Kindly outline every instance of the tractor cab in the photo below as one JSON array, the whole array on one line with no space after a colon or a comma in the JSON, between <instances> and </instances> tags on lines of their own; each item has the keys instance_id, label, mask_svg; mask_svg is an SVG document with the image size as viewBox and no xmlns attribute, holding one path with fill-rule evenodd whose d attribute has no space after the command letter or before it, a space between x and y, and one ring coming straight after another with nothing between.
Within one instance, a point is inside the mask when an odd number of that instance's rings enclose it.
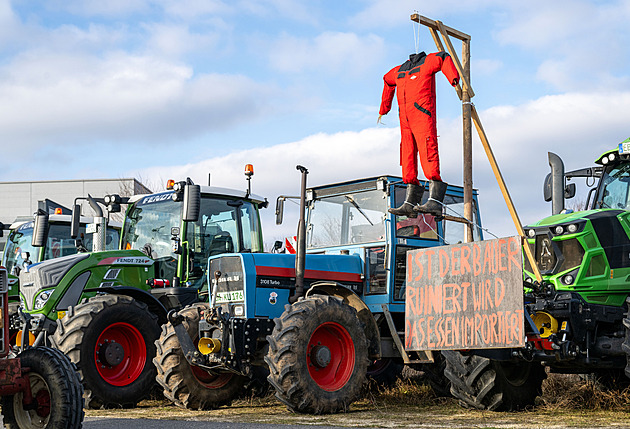
<instances>
[{"instance_id":1,"label":"tractor cab","mask_svg":"<svg viewBox=\"0 0 630 429\"><path fill-rule=\"evenodd\" d=\"M257 253L263 251L263 242L258 208L267 205L265 199L254 195L246 195L244 191L206 186L200 186L199 191L197 214L192 217L174 190L156 194L133 197L127 210L121 240L121 249L130 250L139 250L154 260L155 277L167 283L181 281L181 286L190 286L197 289L207 288L206 269L208 257L224 253Z\"/></svg>"},{"instance_id":2,"label":"tractor cab","mask_svg":"<svg viewBox=\"0 0 630 429\"><path fill-rule=\"evenodd\" d=\"M381 176L310 188L307 192L306 237L306 249L308 254L337 254L356 255L362 260L364 283L361 293L372 311L381 311L380 305L385 302L403 305L405 297L405 274L406 252L411 249L465 242L465 224L458 221L464 216L463 187L449 185L444 201L444 215L441 219L421 214L414 218L394 215L388 212L389 208L401 205L405 197L406 186L398 176ZM477 204L477 191L474 195L474 236L477 241L482 235ZM428 192L424 192L423 203L428 197Z\"/></svg>"}]
</instances>

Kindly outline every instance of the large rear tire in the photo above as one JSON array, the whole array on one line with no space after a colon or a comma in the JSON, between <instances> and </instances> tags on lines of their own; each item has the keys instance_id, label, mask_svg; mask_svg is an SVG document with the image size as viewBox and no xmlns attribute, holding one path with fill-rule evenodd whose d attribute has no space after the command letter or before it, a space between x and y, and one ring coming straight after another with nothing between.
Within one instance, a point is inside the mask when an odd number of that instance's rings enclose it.
<instances>
[{"instance_id":1,"label":"large rear tire","mask_svg":"<svg viewBox=\"0 0 630 429\"><path fill-rule=\"evenodd\" d=\"M162 332L156 343L156 356L153 361L157 369L157 381L163 388L165 397L179 407L187 409L202 410L212 409L224 405L229 405L236 396L241 392L248 378L228 372L217 375L212 375L198 366L191 366L183 355L178 338L171 323L162 326ZM199 303L186 308L178 313L184 317L183 325L194 342L198 339L198 330L201 311L209 309L209 304Z\"/></svg>"},{"instance_id":2,"label":"large rear tire","mask_svg":"<svg viewBox=\"0 0 630 429\"><path fill-rule=\"evenodd\" d=\"M524 361L512 362L495 361L479 356L465 356L456 351L442 351L446 361L445 375L451 382L451 393L464 407L497 411L509 411L522 409L529 406L533 406L536 397L542 395L542 383L546 376L544 367L538 363Z\"/></svg>"},{"instance_id":3,"label":"large rear tire","mask_svg":"<svg viewBox=\"0 0 630 429\"><path fill-rule=\"evenodd\" d=\"M367 354L368 344L365 333L354 309L337 298L328 296L315 295L286 306L283 314L275 322L273 333L267 337L269 344L269 351L265 359L270 369L269 382L276 390L276 396L293 411L314 414L332 413L347 410L350 404L358 398L367 379L367 368L370 363Z\"/></svg>"},{"instance_id":4,"label":"large rear tire","mask_svg":"<svg viewBox=\"0 0 630 429\"><path fill-rule=\"evenodd\" d=\"M28 348L18 356L22 367L30 368L28 375L34 403L32 408L25 409L23 405L23 393L2 397L2 408L5 426L10 429L40 429L44 428L57 429L71 429L80 428L84 417L83 406L83 389L75 369L69 359L58 350L44 347Z\"/></svg>"},{"instance_id":5,"label":"large rear tire","mask_svg":"<svg viewBox=\"0 0 630 429\"><path fill-rule=\"evenodd\" d=\"M159 335L157 316L150 312L146 304L123 295L99 295L69 309L65 317L57 321L58 325L52 340L54 346L66 354L77 367L85 387L85 405L90 408L113 407L133 407L141 400L148 396L155 381L156 372L151 360L155 355L155 341Z\"/></svg>"},{"instance_id":6,"label":"large rear tire","mask_svg":"<svg viewBox=\"0 0 630 429\"><path fill-rule=\"evenodd\" d=\"M429 363L421 364L419 369L424 372L424 379L437 397L451 397L451 381L445 376L446 361L443 355L438 351L434 351L433 353L434 363Z\"/></svg>"}]
</instances>

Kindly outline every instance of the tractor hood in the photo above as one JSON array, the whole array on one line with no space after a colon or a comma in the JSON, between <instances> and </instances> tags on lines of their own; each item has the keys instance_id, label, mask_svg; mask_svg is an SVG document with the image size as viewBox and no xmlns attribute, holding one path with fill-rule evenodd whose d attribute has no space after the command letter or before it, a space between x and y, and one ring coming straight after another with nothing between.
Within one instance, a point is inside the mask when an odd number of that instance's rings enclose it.
<instances>
[{"instance_id":1,"label":"tractor hood","mask_svg":"<svg viewBox=\"0 0 630 429\"><path fill-rule=\"evenodd\" d=\"M550 216L532 224L526 226L525 228L532 228L546 226L553 226L561 224L576 222L590 219L594 216L601 217L615 217L624 211L621 210L611 209L600 209L594 210L583 211L561 214Z\"/></svg>"},{"instance_id":2,"label":"tractor hood","mask_svg":"<svg viewBox=\"0 0 630 429\"><path fill-rule=\"evenodd\" d=\"M42 290L55 287L72 267L81 261L88 258L88 253L70 255L30 265L26 269L21 271L19 276L20 284L20 291L24 298L24 303L27 310L32 310L32 306L35 296Z\"/></svg>"}]
</instances>

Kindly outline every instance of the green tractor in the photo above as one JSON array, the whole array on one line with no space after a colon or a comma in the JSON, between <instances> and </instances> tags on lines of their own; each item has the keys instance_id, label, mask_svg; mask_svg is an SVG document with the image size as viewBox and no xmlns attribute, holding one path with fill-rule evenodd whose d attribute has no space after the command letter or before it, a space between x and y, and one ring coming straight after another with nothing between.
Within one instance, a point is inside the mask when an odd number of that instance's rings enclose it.
<instances>
[{"instance_id":1,"label":"green tractor","mask_svg":"<svg viewBox=\"0 0 630 429\"><path fill-rule=\"evenodd\" d=\"M472 350L467 352L443 351L447 364L445 373L452 383L451 392L466 406L480 409L503 410L516 409L533 405L546 375L545 366L552 372L590 374L609 385L628 386L630 374L630 316L628 310L630 290L630 138L596 159L597 166L574 171L564 174L562 162L556 155L550 154L551 173L545 184L546 200L554 200L553 215L524 228L543 282L536 282L531 265L526 260L524 266L525 275L526 345L521 349ZM565 198L575 195L575 184L566 185L566 179L584 177L594 185L589 191L584 211L562 210Z\"/></svg>"},{"instance_id":2,"label":"green tractor","mask_svg":"<svg viewBox=\"0 0 630 429\"><path fill-rule=\"evenodd\" d=\"M166 323L168 310L182 308L199 300L207 291L206 265L208 257L226 252L262 252L263 246L259 215L259 208L268 206L267 201L246 191L196 185L189 180L175 183L164 192L121 199L117 196L106 196L105 201L110 211L120 209L120 203L128 204L121 235L120 250L75 254L31 265L20 273L20 295L27 328L36 337L35 344L50 344L67 354L77 366L85 387L86 407L132 406L148 395L155 381L156 370L152 363L155 352L155 340L160 336L160 325Z\"/></svg>"},{"instance_id":3,"label":"green tractor","mask_svg":"<svg viewBox=\"0 0 630 429\"><path fill-rule=\"evenodd\" d=\"M80 217L79 234L83 239L80 245L71 237L71 215L67 214L54 213L49 215L47 231L44 231L46 238L38 247L33 245L34 220L27 220L17 221L10 225L7 241L2 257L1 265L5 267L8 273L9 295L9 309L11 328L11 337L14 338L14 333L20 326L17 308L20 304L18 275L25 266L47 260L78 253L86 247L92 248L92 236L86 233L86 227L94 222L92 217ZM119 246L121 223L110 220L106 233L105 250L114 250Z\"/></svg>"}]
</instances>

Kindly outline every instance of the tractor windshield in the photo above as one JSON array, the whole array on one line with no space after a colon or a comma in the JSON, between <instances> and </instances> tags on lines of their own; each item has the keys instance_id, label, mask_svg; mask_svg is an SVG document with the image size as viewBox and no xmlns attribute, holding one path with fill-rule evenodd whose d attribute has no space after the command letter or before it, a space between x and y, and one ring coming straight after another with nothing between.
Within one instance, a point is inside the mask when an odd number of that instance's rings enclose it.
<instances>
[{"instance_id":1,"label":"tractor windshield","mask_svg":"<svg viewBox=\"0 0 630 429\"><path fill-rule=\"evenodd\" d=\"M78 250L75 243L75 240L70 238L70 225L67 223L61 223L51 222L49 225L49 230L46 242L40 259L40 248L32 247L33 222L26 222L11 232L5 249L3 265L7 268L7 271L13 274L17 274L13 267L21 268L24 263L25 252L29 252L29 259L30 263L34 263L69 255L76 254ZM113 250L117 248L119 240L119 231L113 228L108 228L106 234L106 250ZM92 234L85 234L85 225L81 224L79 231L79 235L82 239L84 248L92 249Z\"/></svg>"},{"instance_id":2,"label":"tractor windshield","mask_svg":"<svg viewBox=\"0 0 630 429\"><path fill-rule=\"evenodd\" d=\"M318 248L331 246L385 241L385 222L387 205L386 194L381 190L369 190L315 199L309 203L309 214L307 236L307 248Z\"/></svg>"},{"instance_id":3,"label":"tractor windshield","mask_svg":"<svg viewBox=\"0 0 630 429\"><path fill-rule=\"evenodd\" d=\"M602 176L596 201L596 208L607 208L629 210L630 208L629 192L630 182L630 164L618 164L605 169Z\"/></svg>"},{"instance_id":4,"label":"tractor windshield","mask_svg":"<svg viewBox=\"0 0 630 429\"><path fill-rule=\"evenodd\" d=\"M15 275L17 275L15 268L21 269L25 260L26 252L29 252L29 259L31 263L38 262L38 258L39 254L38 249L32 246L33 222L28 222L21 225L15 230L11 231L3 255L3 264L6 268L8 273Z\"/></svg>"},{"instance_id":5,"label":"tractor windshield","mask_svg":"<svg viewBox=\"0 0 630 429\"><path fill-rule=\"evenodd\" d=\"M171 227L180 227L182 206L180 202L175 202L171 197L173 191L144 197L140 200L128 211L124 226L122 249L130 249L141 250L154 259L176 259L171 238ZM162 278L171 278L174 272L169 275Z\"/></svg>"},{"instance_id":6,"label":"tractor windshield","mask_svg":"<svg viewBox=\"0 0 630 429\"><path fill-rule=\"evenodd\" d=\"M186 238L191 254L192 266L189 273L187 281L192 285L199 288L205 285L205 273L209 257L223 253L244 252L262 252L262 244L258 211L253 203L240 200L230 200L202 197L199 221L187 225Z\"/></svg>"}]
</instances>

